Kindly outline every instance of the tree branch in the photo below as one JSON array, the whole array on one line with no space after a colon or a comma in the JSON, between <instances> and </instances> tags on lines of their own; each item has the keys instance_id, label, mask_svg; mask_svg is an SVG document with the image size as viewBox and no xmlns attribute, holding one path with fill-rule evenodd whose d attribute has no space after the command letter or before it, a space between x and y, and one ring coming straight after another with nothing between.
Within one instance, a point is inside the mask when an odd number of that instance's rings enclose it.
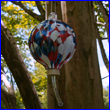
<instances>
[{"instance_id":1,"label":"tree branch","mask_svg":"<svg viewBox=\"0 0 110 110\"><path fill-rule=\"evenodd\" d=\"M105 24L101 22L97 22L98 26L99 25L105 26Z\"/></svg>"},{"instance_id":2,"label":"tree branch","mask_svg":"<svg viewBox=\"0 0 110 110\"><path fill-rule=\"evenodd\" d=\"M105 53L105 52L102 42L99 32L98 27L97 30L97 36L100 48L103 60L106 67L109 73L109 62Z\"/></svg>"},{"instance_id":3,"label":"tree branch","mask_svg":"<svg viewBox=\"0 0 110 110\"><path fill-rule=\"evenodd\" d=\"M12 94L7 92L2 86L1 89L1 98L4 103L5 104L7 109L16 109L16 99L15 95Z\"/></svg>"},{"instance_id":4,"label":"tree branch","mask_svg":"<svg viewBox=\"0 0 110 110\"><path fill-rule=\"evenodd\" d=\"M45 15L45 11L42 6L40 2L41 1L35 1L37 7L41 14L41 15Z\"/></svg>"},{"instance_id":5,"label":"tree branch","mask_svg":"<svg viewBox=\"0 0 110 110\"><path fill-rule=\"evenodd\" d=\"M9 29L5 26L4 22L1 20L1 30L2 30L6 33L4 33L8 38L10 42L10 45L11 43L13 50L14 48L14 51L18 53L18 55L21 60L19 61L23 61L22 57L19 52L19 50L16 44L16 42L12 34Z\"/></svg>"},{"instance_id":6,"label":"tree branch","mask_svg":"<svg viewBox=\"0 0 110 110\"><path fill-rule=\"evenodd\" d=\"M8 93L2 86L1 89L1 98L5 105L6 105L7 109L16 109L16 99L14 90L11 85L7 79L6 75L5 75L3 67L1 65L1 79L4 83L8 90Z\"/></svg>"},{"instance_id":7,"label":"tree branch","mask_svg":"<svg viewBox=\"0 0 110 110\"><path fill-rule=\"evenodd\" d=\"M10 1L13 3L21 7L26 13L30 15L34 18L41 22L42 21L45 19L45 15L38 15L33 12L25 7L19 0L19 2L15 1Z\"/></svg>"},{"instance_id":8,"label":"tree branch","mask_svg":"<svg viewBox=\"0 0 110 110\"><path fill-rule=\"evenodd\" d=\"M15 40L12 34L9 29L5 26L4 22L1 20L1 27L5 32L11 44L11 46L12 44L14 48L15 46L18 51L18 48L17 48Z\"/></svg>"},{"instance_id":9,"label":"tree branch","mask_svg":"<svg viewBox=\"0 0 110 110\"><path fill-rule=\"evenodd\" d=\"M108 14L106 9L104 7L102 3L102 1L97 1L98 4L100 8L101 13L102 13L104 18L106 22L106 26L105 27L107 31L108 39L109 42L109 14Z\"/></svg>"},{"instance_id":10,"label":"tree branch","mask_svg":"<svg viewBox=\"0 0 110 110\"><path fill-rule=\"evenodd\" d=\"M109 73L109 62L105 53L105 52L102 42L102 38L100 37L99 30L97 26L97 22L96 24L97 19L95 15L94 16L94 23L96 30L95 28L96 32L96 37L98 40L101 52L102 57L105 65Z\"/></svg>"},{"instance_id":11,"label":"tree branch","mask_svg":"<svg viewBox=\"0 0 110 110\"><path fill-rule=\"evenodd\" d=\"M33 83L32 82L30 75L27 69L19 52L17 48L16 49L17 45L15 48L15 45L12 45L9 41L4 32L3 28L1 28L1 53L3 56L9 68L12 73L15 80L19 89L21 95L25 106L28 109L32 108L35 109L33 108L37 109L41 109L42 107L39 99L35 88Z\"/></svg>"},{"instance_id":12,"label":"tree branch","mask_svg":"<svg viewBox=\"0 0 110 110\"><path fill-rule=\"evenodd\" d=\"M13 90L14 90L14 88L13 77L12 73L10 71L11 81L11 82Z\"/></svg>"},{"instance_id":13,"label":"tree branch","mask_svg":"<svg viewBox=\"0 0 110 110\"><path fill-rule=\"evenodd\" d=\"M109 77L109 75L104 77L103 76L102 80L108 77Z\"/></svg>"},{"instance_id":14,"label":"tree branch","mask_svg":"<svg viewBox=\"0 0 110 110\"><path fill-rule=\"evenodd\" d=\"M25 11L24 13L20 12L22 13L18 12L20 13L12 12L7 10L6 13L10 13L8 14L13 15L23 14L27 14Z\"/></svg>"},{"instance_id":15,"label":"tree branch","mask_svg":"<svg viewBox=\"0 0 110 110\"><path fill-rule=\"evenodd\" d=\"M1 65L1 69L4 73L4 70L2 66Z\"/></svg>"},{"instance_id":16,"label":"tree branch","mask_svg":"<svg viewBox=\"0 0 110 110\"><path fill-rule=\"evenodd\" d=\"M4 72L3 71L2 69L1 72L1 80L3 81L9 92L9 93L14 94L14 91L9 81L8 81L6 76Z\"/></svg>"},{"instance_id":17,"label":"tree branch","mask_svg":"<svg viewBox=\"0 0 110 110\"><path fill-rule=\"evenodd\" d=\"M102 38L101 36L101 40L105 40L109 38L108 37Z\"/></svg>"}]
</instances>

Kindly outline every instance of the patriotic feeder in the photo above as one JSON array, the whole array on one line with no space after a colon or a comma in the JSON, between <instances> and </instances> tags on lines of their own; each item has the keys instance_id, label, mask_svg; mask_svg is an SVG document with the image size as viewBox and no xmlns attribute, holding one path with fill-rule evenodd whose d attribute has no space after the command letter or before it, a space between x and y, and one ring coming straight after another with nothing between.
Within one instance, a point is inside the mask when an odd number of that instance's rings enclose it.
<instances>
[{"instance_id":1,"label":"patriotic feeder","mask_svg":"<svg viewBox=\"0 0 110 110\"><path fill-rule=\"evenodd\" d=\"M55 78L53 76L58 75L60 75L60 73L59 71L63 65L69 61L72 57L73 56L76 49L77 43L76 37L74 32L72 28L68 25L62 21L57 19L57 14L55 12L51 12L48 20L45 20L43 21L35 27L32 31L28 42L29 44L30 51L35 60L44 66L47 71L48 69L48 74L46 75L52 75L52 78L53 88L55 89L54 86L57 85L53 83L54 81L55 83ZM55 93L55 95L58 99L59 101L59 106L62 106L63 103L61 102L60 98L58 98L60 96L56 96L59 93Z\"/></svg>"}]
</instances>

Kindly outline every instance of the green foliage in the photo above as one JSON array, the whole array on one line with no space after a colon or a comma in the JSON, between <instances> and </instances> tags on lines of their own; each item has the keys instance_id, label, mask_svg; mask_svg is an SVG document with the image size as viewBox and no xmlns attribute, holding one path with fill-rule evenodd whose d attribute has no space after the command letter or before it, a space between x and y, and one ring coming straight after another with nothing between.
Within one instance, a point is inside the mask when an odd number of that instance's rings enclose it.
<instances>
[{"instance_id":1,"label":"green foliage","mask_svg":"<svg viewBox=\"0 0 110 110\"><path fill-rule=\"evenodd\" d=\"M16 103L17 109L24 109L25 107L23 103L22 98L20 94L18 89L16 89L15 93L16 99Z\"/></svg>"},{"instance_id":2,"label":"green foliage","mask_svg":"<svg viewBox=\"0 0 110 110\"><path fill-rule=\"evenodd\" d=\"M104 7L107 11L109 15L109 1L102 1Z\"/></svg>"},{"instance_id":3,"label":"green foliage","mask_svg":"<svg viewBox=\"0 0 110 110\"><path fill-rule=\"evenodd\" d=\"M14 36L15 38L16 36L16 41L20 42L22 38L23 39L26 38L27 35L27 39L25 40L27 40L30 34L32 27L33 29L35 25L36 26L39 22L35 19L26 13L24 10L8 1L9 2L1 1L1 19L3 20L5 24L12 33ZM33 8L35 6L35 2L33 1L34 2L30 1L22 1L24 4L28 4L26 5L27 7L28 8L33 10L35 8ZM28 43L26 42L21 42L19 45L23 43ZM33 7L32 6L33 4Z\"/></svg>"},{"instance_id":4,"label":"green foliage","mask_svg":"<svg viewBox=\"0 0 110 110\"><path fill-rule=\"evenodd\" d=\"M105 109L109 109L109 88L108 86L106 91L106 89L103 89L103 93L104 105Z\"/></svg>"},{"instance_id":5,"label":"green foliage","mask_svg":"<svg viewBox=\"0 0 110 110\"><path fill-rule=\"evenodd\" d=\"M105 37L105 35L104 35L106 31L105 26L104 26L106 23L102 14L100 11L99 7L97 3L97 1L92 2L94 3L94 8L97 21L98 22L100 22L100 24L97 24L97 25L99 29L100 35L101 37ZM108 13L109 13L109 8L108 5L109 7L109 2L107 1L103 1L103 4ZM102 24L103 24L103 25L102 26Z\"/></svg>"},{"instance_id":6,"label":"green foliage","mask_svg":"<svg viewBox=\"0 0 110 110\"><path fill-rule=\"evenodd\" d=\"M44 67L40 64L39 63L35 63L35 67L36 69L32 75L31 73L32 80L34 84L37 91L39 97L41 101L41 103L43 107L43 109L46 109L47 107L47 72Z\"/></svg>"},{"instance_id":7,"label":"green foliage","mask_svg":"<svg viewBox=\"0 0 110 110\"><path fill-rule=\"evenodd\" d=\"M7 65L3 57L2 56L1 54L1 66L3 67L7 67Z\"/></svg>"},{"instance_id":8,"label":"green foliage","mask_svg":"<svg viewBox=\"0 0 110 110\"><path fill-rule=\"evenodd\" d=\"M47 89L45 89L42 93L42 97L40 97L41 102L43 109L47 109Z\"/></svg>"},{"instance_id":9,"label":"green foliage","mask_svg":"<svg viewBox=\"0 0 110 110\"><path fill-rule=\"evenodd\" d=\"M28 39L29 35L30 37L30 33L32 29L38 22L37 20L30 16L26 13L25 12L24 10L8 1L1 1L1 18L5 24L11 32L13 35L17 45L22 56L27 67L27 68L31 68L33 66L28 63L32 60L30 59L28 54L25 53L29 53L28 50L29 52L28 43L27 44ZM32 9L35 5L35 2L33 1L21 1L29 8L30 6L30 8L32 7ZM4 66L2 67L7 67L5 63L3 63ZM2 58L2 62L4 62L3 60ZM33 7L31 6L33 5Z\"/></svg>"},{"instance_id":10,"label":"green foliage","mask_svg":"<svg viewBox=\"0 0 110 110\"><path fill-rule=\"evenodd\" d=\"M45 10L45 1L40 1L44 10Z\"/></svg>"},{"instance_id":11,"label":"green foliage","mask_svg":"<svg viewBox=\"0 0 110 110\"><path fill-rule=\"evenodd\" d=\"M1 99L1 109L7 109L3 101Z\"/></svg>"}]
</instances>

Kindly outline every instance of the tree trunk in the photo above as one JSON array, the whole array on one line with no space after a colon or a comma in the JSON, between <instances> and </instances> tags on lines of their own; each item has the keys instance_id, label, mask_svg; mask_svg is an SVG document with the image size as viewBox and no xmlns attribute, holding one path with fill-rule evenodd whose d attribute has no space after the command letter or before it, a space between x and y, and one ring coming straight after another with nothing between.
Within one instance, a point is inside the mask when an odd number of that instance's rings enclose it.
<instances>
[{"instance_id":1,"label":"tree trunk","mask_svg":"<svg viewBox=\"0 0 110 110\"><path fill-rule=\"evenodd\" d=\"M16 98L14 94L7 92L2 86L1 89L1 98L4 103L5 104L7 109L17 109L16 106Z\"/></svg>"},{"instance_id":2,"label":"tree trunk","mask_svg":"<svg viewBox=\"0 0 110 110\"><path fill-rule=\"evenodd\" d=\"M21 95L25 106L27 110L28 109L40 109L42 108L41 105L40 101L37 94L36 90L32 82L29 72L28 72L26 67L22 59L21 58L19 51L17 51L17 50L14 46L13 48L14 44L13 46L9 41L9 40L5 34L2 28L1 29L1 52L9 68L12 73L15 80L19 89Z\"/></svg>"},{"instance_id":3,"label":"tree trunk","mask_svg":"<svg viewBox=\"0 0 110 110\"><path fill-rule=\"evenodd\" d=\"M1 85L1 99L4 103L6 105L7 109L16 109L16 99L14 90L12 86L9 81L8 81L3 68L1 65L1 79L4 83L4 84L8 91L6 91Z\"/></svg>"},{"instance_id":4,"label":"tree trunk","mask_svg":"<svg viewBox=\"0 0 110 110\"><path fill-rule=\"evenodd\" d=\"M73 57L61 70L61 76L59 76L57 84L58 85L61 98L62 99L64 104L62 107L58 107L57 103L54 96L51 85L49 79L48 81L48 85L50 85L48 89L48 102L51 104L48 104L48 108L54 109L58 108L71 109L102 109L104 108L103 99L102 89L102 85L99 68L98 61L97 53L96 40L96 32L94 24L94 20L93 5L91 1L64 1L62 2L66 2L66 9L67 13L66 15L67 19L63 22L65 22L72 27L76 35L77 39L77 49ZM62 20L61 19L60 8L61 7L57 5L58 19ZM50 2L47 2L47 17L50 12ZM57 4L59 3L58 1Z\"/></svg>"}]
</instances>

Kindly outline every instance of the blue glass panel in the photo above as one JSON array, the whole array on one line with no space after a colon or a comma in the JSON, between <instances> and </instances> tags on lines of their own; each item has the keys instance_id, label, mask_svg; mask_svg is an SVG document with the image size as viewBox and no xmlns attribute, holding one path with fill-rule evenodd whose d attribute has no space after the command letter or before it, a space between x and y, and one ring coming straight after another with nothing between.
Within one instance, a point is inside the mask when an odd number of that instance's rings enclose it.
<instances>
[{"instance_id":1,"label":"blue glass panel","mask_svg":"<svg viewBox=\"0 0 110 110\"><path fill-rule=\"evenodd\" d=\"M52 68L53 62L54 61L50 61L51 65Z\"/></svg>"},{"instance_id":2,"label":"blue glass panel","mask_svg":"<svg viewBox=\"0 0 110 110\"><path fill-rule=\"evenodd\" d=\"M43 24L42 26L45 27L47 22L49 21L47 19Z\"/></svg>"},{"instance_id":3,"label":"blue glass panel","mask_svg":"<svg viewBox=\"0 0 110 110\"><path fill-rule=\"evenodd\" d=\"M71 32L74 33L74 31Z\"/></svg>"},{"instance_id":4,"label":"blue glass panel","mask_svg":"<svg viewBox=\"0 0 110 110\"><path fill-rule=\"evenodd\" d=\"M39 45L40 46L43 39L42 37L38 37L34 36L34 42L38 44L36 45Z\"/></svg>"},{"instance_id":5,"label":"blue glass panel","mask_svg":"<svg viewBox=\"0 0 110 110\"><path fill-rule=\"evenodd\" d=\"M42 44L41 49L41 51L44 55L48 56L47 49L44 44L43 46Z\"/></svg>"},{"instance_id":6,"label":"blue glass panel","mask_svg":"<svg viewBox=\"0 0 110 110\"><path fill-rule=\"evenodd\" d=\"M72 29L68 24L67 27L70 27L68 28Z\"/></svg>"},{"instance_id":7,"label":"blue glass panel","mask_svg":"<svg viewBox=\"0 0 110 110\"><path fill-rule=\"evenodd\" d=\"M47 30L43 29L41 31L44 36L47 36Z\"/></svg>"},{"instance_id":8,"label":"blue glass panel","mask_svg":"<svg viewBox=\"0 0 110 110\"><path fill-rule=\"evenodd\" d=\"M59 48L54 46L53 49L54 52Z\"/></svg>"},{"instance_id":9,"label":"blue glass panel","mask_svg":"<svg viewBox=\"0 0 110 110\"><path fill-rule=\"evenodd\" d=\"M60 31L60 34L66 34L66 31Z\"/></svg>"},{"instance_id":10,"label":"blue glass panel","mask_svg":"<svg viewBox=\"0 0 110 110\"><path fill-rule=\"evenodd\" d=\"M47 48L47 53L51 52L53 49L53 44L51 40L49 39L51 38L47 38L46 42L45 40L45 45Z\"/></svg>"},{"instance_id":11,"label":"blue glass panel","mask_svg":"<svg viewBox=\"0 0 110 110\"><path fill-rule=\"evenodd\" d=\"M41 51L38 45L35 50L38 56L41 57Z\"/></svg>"},{"instance_id":12,"label":"blue glass panel","mask_svg":"<svg viewBox=\"0 0 110 110\"><path fill-rule=\"evenodd\" d=\"M47 31L52 31L54 29L51 28L51 24L49 24L47 28Z\"/></svg>"},{"instance_id":13,"label":"blue glass panel","mask_svg":"<svg viewBox=\"0 0 110 110\"><path fill-rule=\"evenodd\" d=\"M40 38L40 31L39 31L35 34L34 39L36 40L39 36Z\"/></svg>"},{"instance_id":14,"label":"blue glass panel","mask_svg":"<svg viewBox=\"0 0 110 110\"><path fill-rule=\"evenodd\" d=\"M76 37L77 36L73 37L73 41L75 44L76 45L77 45L76 41Z\"/></svg>"},{"instance_id":15,"label":"blue glass panel","mask_svg":"<svg viewBox=\"0 0 110 110\"><path fill-rule=\"evenodd\" d=\"M57 61L59 65L62 59L62 56L59 52L56 60L55 63L56 66Z\"/></svg>"}]
</instances>

